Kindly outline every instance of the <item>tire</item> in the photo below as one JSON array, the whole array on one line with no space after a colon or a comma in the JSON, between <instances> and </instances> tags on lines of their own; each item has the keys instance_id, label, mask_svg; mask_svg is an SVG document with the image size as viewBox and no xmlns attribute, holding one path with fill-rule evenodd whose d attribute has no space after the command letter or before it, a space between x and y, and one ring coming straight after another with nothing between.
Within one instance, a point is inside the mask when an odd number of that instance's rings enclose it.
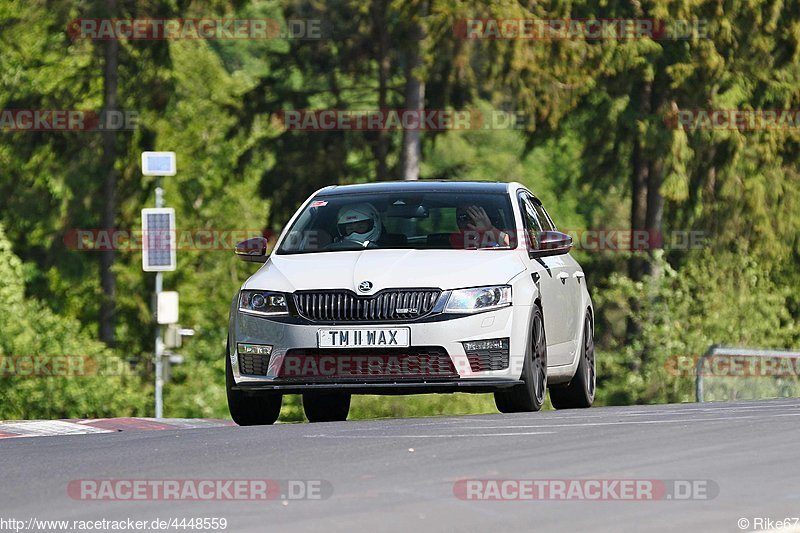
<instances>
[{"instance_id":1,"label":"tire","mask_svg":"<svg viewBox=\"0 0 800 533\"><path fill-rule=\"evenodd\" d=\"M543 405L546 393L547 371L547 354L543 315L539 307L535 305L531 325L531 331L523 366L521 377L524 383L503 391L494 392L496 408L502 413L531 412L539 411Z\"/></svg>"},{"instance_id":2,"label":"tire","mask_svg":"<svg viewBox=\"0 0 800 533\"><path fill-rule=\"evenodd\" d=\"M302 398L303 408L307 419L311 422L322 422L345 421L348 415L352 396L348 393L332 392L310 392L303 394Z\"/></svg>"},{"instance_id":3,"label":"tire","mask_svg":"<svg viewBox=\"0 0 800 533\"><path fill-rule=\"evenodd\" d=\"M565 386L557 386L550 389L550 398L553 405L556 409L588 408L593 404L596 390L596 373L592 323L589 313L587 312L585 319L581 356L576 372L569 384Z\"/></svg>"},{"instance_id":4,"label":"tire","mask_svg":"<svg viewBox=\"0 0 800 533\"><path fill-rule=\"evenodd\" d=\"M243 391L233 389L234 382L229 351L226 347L226 389L229 411L234 422L240 426L270 425L276 422L280 413L282 402L282 394L248 394Z\"/></svg>"}]
</instances>

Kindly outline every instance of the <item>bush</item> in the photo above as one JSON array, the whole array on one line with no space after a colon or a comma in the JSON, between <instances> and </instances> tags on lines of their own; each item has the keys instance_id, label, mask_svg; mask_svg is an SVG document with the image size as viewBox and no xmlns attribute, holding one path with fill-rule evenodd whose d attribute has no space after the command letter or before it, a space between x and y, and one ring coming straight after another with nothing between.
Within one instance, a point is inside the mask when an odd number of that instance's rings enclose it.
<instances>
[{"instance_id":1,"label":"bush","mask_svg":"<svg viewBox=\"0 0 800 533\"><path fill-rule=\"evenodd\" d=\"M128 366L124 359L106 348L83 330L77 320L56 315L42 303L25 297L22 262L13 253L0 225L0 279L4 280L0 290L0 399L0 419L37 419L103 417L144 415L150 396L150 390ZM49 372L61 375L45 375Z\"/></svg>"},{"instance_id":2,"label":"bush","mask_svg":"<svg viewBox=\"0 0 800 533\"><path fill-rule=\"evenodd\" d=\"M607 288L593 295L596 311L606 316L622 317L604 331L597 331L599 336L608 339L598 354L598 403L616 405L694 401L694 375L675 375L675 358L695 358L701 355L713 344L746 347L785 349L797 344L800 332L789 311L792 287L777 284L769 275L770 271L753 258L736 254L716 254L697 253L677 272L660 257L656 265L663 275L636 282L623 275L612 274ZM632 343L623 343L624 319L634 316L641 326L641 332ZM630 302L638 302L639 309L634 312Z\"/></svg>"}]
</instances>

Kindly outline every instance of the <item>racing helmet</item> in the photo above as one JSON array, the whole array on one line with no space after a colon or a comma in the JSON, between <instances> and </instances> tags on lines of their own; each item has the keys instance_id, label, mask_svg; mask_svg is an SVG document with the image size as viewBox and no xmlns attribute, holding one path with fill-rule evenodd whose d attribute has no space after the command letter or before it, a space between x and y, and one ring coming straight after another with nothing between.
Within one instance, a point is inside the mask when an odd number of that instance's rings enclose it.
<instances>
[{"instance_id":1,"label":"racing helmet","mask_svg":"<svg viewBox=\"0 0 800 533\"><path fill-rule=\"evenodd\" d=\"M341 210L338 216L337 223L338 232L343 239L363 243L368 241L373 242L379 238L381 233L381 221L380 216L376 208L372 205L368 203L361 203L345 207ZM348 226L361 223L364 228L356 228L361 231L353 231L347 233Z\"/></svg>"}]
</instances>

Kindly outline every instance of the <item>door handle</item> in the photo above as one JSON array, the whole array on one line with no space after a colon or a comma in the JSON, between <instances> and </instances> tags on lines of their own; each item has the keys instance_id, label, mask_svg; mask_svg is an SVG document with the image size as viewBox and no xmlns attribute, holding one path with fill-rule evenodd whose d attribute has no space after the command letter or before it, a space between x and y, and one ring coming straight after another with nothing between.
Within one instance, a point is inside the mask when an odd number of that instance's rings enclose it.
<instances>
[{"instance_id":1,"label":"door handle","mask_svg":"<svg viewBox=\"0 0 800 533\"><path fill-rule=\"evenodd\" d=\"M574 277L580 280L580 279L585 278L585 274L581 271L578 271L574 273L573 276Z\"/></svg>"},{"instance_id":2,"label":"door handle","mask_svg":"<svg viewBox=\"0 0 800 533\"><path fill-rule=\"evenodd\" d=\"M557 275L557 278L562 281L563 284L565 284L567 279L569 278L569 276L566 272L562 272Z\"/></svg>"}]
</instances>

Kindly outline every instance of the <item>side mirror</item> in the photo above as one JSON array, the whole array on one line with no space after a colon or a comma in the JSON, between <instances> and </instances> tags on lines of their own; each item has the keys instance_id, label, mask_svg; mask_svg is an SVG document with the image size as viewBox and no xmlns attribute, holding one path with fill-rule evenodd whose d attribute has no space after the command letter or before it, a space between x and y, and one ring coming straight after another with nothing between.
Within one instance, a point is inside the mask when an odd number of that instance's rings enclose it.
<instances>
[{"instance_id":1,"label":"side mirror","mask_svg":"<svg viewBox=\"0 0 800 533\"><path fill-rule=\"evenodd\" d=\"M532 254L540 257L566 254L570 251L573 243L572 236L558 231L541 231L538 236L538 248L531 251Z\"/></svg>"},{"instance_id":2,"label":"side mirror","mask_svg":"<svg viewBox=\"0 0 800 533\"><path fill-rule=\"evenodd\" d=\"M235 248L235 255L241 260L247 262L254 262L263 263L267 261L267 250L268 240L262 237L256 237L238 243Z\"/></svg>"}]
</instances>

